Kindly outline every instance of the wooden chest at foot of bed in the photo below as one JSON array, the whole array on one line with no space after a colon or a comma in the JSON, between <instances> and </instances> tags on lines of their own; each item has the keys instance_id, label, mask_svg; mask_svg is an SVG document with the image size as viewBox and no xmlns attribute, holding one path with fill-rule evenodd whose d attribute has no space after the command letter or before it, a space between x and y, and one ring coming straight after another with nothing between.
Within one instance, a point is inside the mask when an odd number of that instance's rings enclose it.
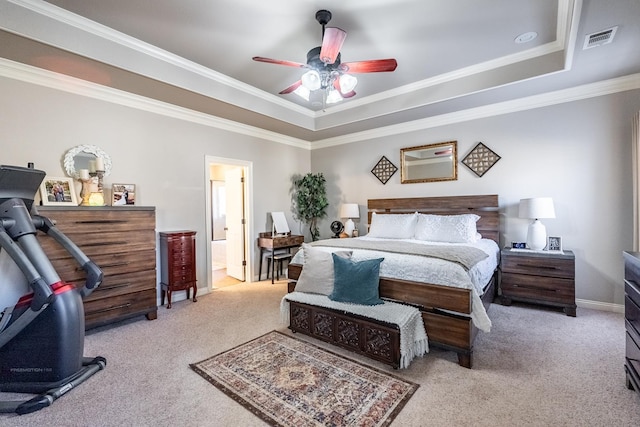
<instances>
[{"instance_id":1,"label":"wooden chest at foot of bed","mask_svg":"<svg viewBox=\"0 0 640 427\"><path fill-rule=\"evenodd\" d=\"M299 332L346 349L366 356L370 358L390 365L396 369L400 366L400 330L394 325L385 323L353 314L293 301L289 301L290 305L290 329L294 332Z\"/></svg>"}]
</instances>

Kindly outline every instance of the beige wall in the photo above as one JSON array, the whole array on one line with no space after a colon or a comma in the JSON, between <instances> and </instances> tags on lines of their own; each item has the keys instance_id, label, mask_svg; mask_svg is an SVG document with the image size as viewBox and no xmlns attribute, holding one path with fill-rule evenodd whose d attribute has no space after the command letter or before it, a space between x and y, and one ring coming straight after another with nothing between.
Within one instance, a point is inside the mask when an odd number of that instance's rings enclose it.
<instances>
[{"instance_id":1,"label":"beige wall","mask_svg":"<svg viewBox=\"0 0 640 427\"><path fill-rule=\"evenodd\" d=\"M359 224L361 235L366 231L366 204L368 198L410 197L479 194L498 194L502 215L502 244L525 240L528 220L518 218L518 202L522 197L553 196L557 218L544 220L549 235L562 237L563 245L576 253L576 298L607 303L623 304L622 251L632 249L632 235L631 127L633 114L640 109L640 90L612 95L438 127L426 130L312 151L312 171L324 173L328 181L330 205L328 218L319 226L324 236L330 236L328 224L335 219L341 202L359 203L363 217ZM384 186L370 172L383 154L399 168L399 153L401 148L457 139L459 161L466 156L478 142L482 142L502 157L481 179L459 162L458 180L437 183L401 184L399 170Z\"/></svg>"},{"instance_id":2,"label":"beige wall","mask_svg":"<svg viewBox=\"0 0 640 427\"><path fill-rule=\"evenodd\" d=\"M113 160L113 171L105 185L120 182L137 184L137 204L157 207L157 230L192 229L198 231L198 279L201 287L206 287L205 193L207 189L205 155L253 162L253 229L256 234L266 228L268 211L285 211L293 232L305 232L304 228L293 221L290 210L291 176L308 172L323 172L327 179L330 205L327 218L320 225L323 237L330 236L328 224L335 219L341 202L357 202L364 214L367 198L455 195L499 193L502 216L503 243L525 239L527 220L517 218L517 205L520 198L540 196L554 197L557 219L544 220L549 234L563 237L563 245L576 253L577 298L607 304L623 304L621 251L631 249L631 117L640 107L640 90L633 91L525 111L312 151L234 132L6 78L0 78L0 143L2 164L23 165L32 162L50 176L63 176L62 159L67 149L80 144L94 144L109 153ZM383 154L399 167L399 148L457 139L459 161L479 142L483 142L503 158L481 179L459 163L458 181L417 184L400 184L399 172L384 186L369 172ZM252 247L252 257L257 260L257 249ZM365 223L360 221L360 232L366 231Z\"/></svg>"},{"instance_id":3,"label":"beige wall","mask_svg":"<svg viewBox=\"0 0 640 427\"><path fill-rule=\"evenodd\" d=\"M211 156L253 162L253 223L251 227L256 233L264 231L268 211L290 211L290 180L293 175L309 172L310 166L310 154L308 150L186 121L19 81L0 77L0 164L24 166L31 162L51 176L65 176L62 162L65 152L72 147L82 144L97 145L112 157L113 165L112 174L104 180L107 188L114 183L136 183L136 205L156 206L157 230L190 229L197 231L197 258L199 287L206 287L206 245L209 241L205 232L206 192L210 190L206 178L205 156ZM258 253L256 245L250 245L251 257L257 261ZM257 278L257 262L253 262L254 274ZM293 228L294 221L289 215L288 219ZM249 238L250 242L255 242L256 235Z\"/></svg>"}]
</instances>

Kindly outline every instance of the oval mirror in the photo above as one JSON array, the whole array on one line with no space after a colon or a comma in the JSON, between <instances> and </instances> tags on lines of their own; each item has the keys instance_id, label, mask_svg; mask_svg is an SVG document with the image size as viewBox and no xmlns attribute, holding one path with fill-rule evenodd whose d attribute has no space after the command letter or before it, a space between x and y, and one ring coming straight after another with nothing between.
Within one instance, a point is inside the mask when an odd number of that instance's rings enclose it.
<instances>
[{"instance_id":1,"label":"oval mirror","mask_svg":"<svg viewBox=\"0 0 640 427\"><path fill-rule=\"evenodd\" d=\"M419 146L406 148L401 149L401 183L415 183L457 180L457 141L446 142Z\"/></svg>"},{"instance_id":2,"label":"oval mirror","mask_svg":"<svg viewBox=\"0 0 640 427\"><path fill-rule=\"evenodd\" d=\"M108 154L98 147L93 145L80 145L70 149L65 155L64 160L64 167L68 176L78 180L79 176L79 171L82 169L90 169L89 162L98 158L102 158L104 165L104 177L108 176L111 172L112 166L111 158Z\"/></svg>"}]
</instances>

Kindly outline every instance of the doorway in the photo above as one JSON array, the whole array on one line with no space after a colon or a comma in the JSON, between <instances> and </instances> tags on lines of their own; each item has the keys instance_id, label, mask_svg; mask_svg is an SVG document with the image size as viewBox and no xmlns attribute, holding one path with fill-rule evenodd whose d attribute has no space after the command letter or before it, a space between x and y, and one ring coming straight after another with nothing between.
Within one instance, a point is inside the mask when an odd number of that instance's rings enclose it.
<instances>
[{"instance_id":1,"label":"doorway","mask_svg":"<svg viewBox=\"0 0 640 427\"><path fill-rule=\"evenodd\" d=\"M252 232L251 207L251 179L252 163L239 160L206 156L205 164L207 184L206 199L206 233L209 244L207 246L208 281L211 289L232 285L251 280L251 268L248 239Z\"/></svg>"}]
</instances>

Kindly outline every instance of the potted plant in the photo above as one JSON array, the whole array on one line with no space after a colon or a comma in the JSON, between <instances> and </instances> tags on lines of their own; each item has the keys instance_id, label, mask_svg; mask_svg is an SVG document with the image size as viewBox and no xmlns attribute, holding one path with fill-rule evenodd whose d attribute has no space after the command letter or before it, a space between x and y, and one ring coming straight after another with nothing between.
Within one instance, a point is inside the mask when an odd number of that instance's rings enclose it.
<instances>
[{"instance_id":1,"label":"potted plant","mask_svg":"<svg viewBox=\"0 0 640 427\"><path fill-rule=\"evenodd\" d=\"M326 209L329 204L327 200L326 189L326 181L322 173L313 174L309 173L298 179L294 179L293 196L293 208L295 217L299 220L309 225L309 231L313 241L318 240L320 233L317 224L317 220L326 216Z\"/></svg>"}]
</instances>

